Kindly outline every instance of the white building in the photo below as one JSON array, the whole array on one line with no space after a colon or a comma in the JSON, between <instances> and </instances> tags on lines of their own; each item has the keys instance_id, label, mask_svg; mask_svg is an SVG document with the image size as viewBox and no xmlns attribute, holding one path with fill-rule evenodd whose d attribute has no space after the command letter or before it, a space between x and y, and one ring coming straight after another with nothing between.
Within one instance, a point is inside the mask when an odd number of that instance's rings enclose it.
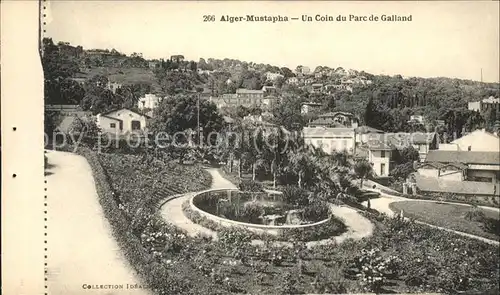
<instances>
[{"instance_id":1,"label":"white building","mask_svg":"<svg viewBox=\"0 0 500 295\"><path fill-rule=\"evenodd\" d=\"M287 84L294 85L298 85L299 83L299 81L297 77L291 77L287 79L286 82Z\"/></svg>"},{"instance_id":2,"label":"white building","mask_svg":"<svg viewBox=\"0 0 500 295\"><path fill-rule=\"evenodd\" d=\"M274 81L279 78L283 78L284 76L282 74L278 73L266 72L266 79L270 81Z\"/></svg>"},{"instance_id":3,"label":"white building","mask_svg":"<svg viewBox=\"0 0 500 295\"><path fill-rule=\"evenodd\" d=\"M145 131L149 117L145 115L137 113L131 110L124 108L121 109L99 114L97 116L97 124L104 133L111 133L121 135L138 132Z\"/></svg>"},{"instance_id":4,"label":"white building","mask_svg":"<svg viewBox=\"0 0 500 295\"><path fill-rule=\"evenodd\" d=\"M305 114L318 111L321 109L322 104L318 103L310 102L305 102L301 104L301 114Z\"/></svg>"},{"instance_id":5,"label":"white building","mask_svg":"<svg viewBox=\"0 0 500 295\"><path fill-rule=\"evenodd\" d=\"M477 111L481 112L486 111L492 108L497 110L497 112L500 111L500 98L496 98L492 96L489 97L480 101L470 102L468 104L468 109L473 111Z\"/></svg>"},{"instance_id":6,"label":"white building","mask_svg":"<svg viewBox=\"0 0 500 295\"><path fill-rule=\"evenodd\" d=\"M452 143L446 144L439 144L439 150L458 151L467 151L490 152L495 152L500 153L500 138L496 135L488 132L483 129L481 130L477 130L451 142Z\"/></svg>"},{"instance_id":7,"label":"white building","mask_svg":"<svg viewBox=\"0 0 500 295\"><path fill-rule=\"evenodd\" d=\"M317 148L321 148L325 152L329 154L342 151L353 152L355 144L355 139L354 128L341 128L319 127L305 127L303 130L303 135L304 141L306 145L311 145Z\"/></svg>"},{"instance_id":8,"label":"white building","mask_svg":"<svg viewBox=\"0 0 500 295\"><path fill-rule=\"evenodd\" d=\"M138 99L138 107L140 110L147 109L153 109L157 107L158 107L159 103L161 102L162 98L157 96L154 94L145 94L145 96Z\"/></svg>"}]
</instances>

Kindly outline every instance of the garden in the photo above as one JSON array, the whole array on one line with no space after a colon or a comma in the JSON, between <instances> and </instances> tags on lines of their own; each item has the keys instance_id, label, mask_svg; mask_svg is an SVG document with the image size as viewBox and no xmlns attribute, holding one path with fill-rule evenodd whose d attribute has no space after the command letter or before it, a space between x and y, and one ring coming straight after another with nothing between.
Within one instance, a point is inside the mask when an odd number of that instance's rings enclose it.
<instances>
[{"instance_id":1,"label":"garden","mask_svg":"<svg viewBox=\"0 0 500 295\"><path fill-rule=\"evenodd\" d=\"M394 212L404 212L404 216L425 222L426 223L459 231L493 240L499 240L500 234L500 217L498 211L483 209L477 206L472 206L444 203L409 201L392 202L389 206Z\"/></svg>"},{"instance_id":2,"label":"garden","mask_svg":"<svg viewBox=\"0 0 500 295\"><path fill-rule=\"evenodd\" d=\"M101 204L112 227L115 237L130 263L148 286L158 294L227 294L242 293L261 294L376 292L382 293L399 292L434 292L455 293L461 291L485 291L497 288L500 264L497 247L411 222L368 212L363 213L377 226L373 236L357 241L348 240L340 244L307 248L302 241L289 237L292 247L283 247L264 239L264 244L256 246L251 243L252 237L245 232L237 229L219 229L217 241L205 236L189 237L186 233L163 221L157 212L160 202L182 192L206 190L210 184L210 176L198 165L183 165L170 161L143 156L116 154L97 154L88 150L81 150L92 167Z\"/></svg>"}]
</instances>

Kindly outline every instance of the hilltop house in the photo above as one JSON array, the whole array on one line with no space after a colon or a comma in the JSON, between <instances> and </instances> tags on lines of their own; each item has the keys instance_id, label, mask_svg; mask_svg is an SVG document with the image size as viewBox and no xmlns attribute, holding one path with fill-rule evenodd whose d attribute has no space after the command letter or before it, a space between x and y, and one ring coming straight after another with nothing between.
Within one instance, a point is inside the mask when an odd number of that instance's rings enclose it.
<instances>
[{"instance_id":1,"label":"hilltop house","mask_svg":"<svg viewBox=\"0 0 500 295\"><path fill-rule=\"evenodd\" d=\"M488 97L490 98L486 98L480 101L470 102L468 104L468 109L473 111L477 111L481 112L486 111L490 109L495 109L498 113L500 110L500 98L496 98L492 96Z\"/></svg>"},{"instance_id":2,"label":"hilltop house","mask_svg":"<svg viewBox=\"0 0 500 295\"><path fill-rule=\"evenodd\" d=\"M458 194L481 195L498 195L500 184L500 154L496 152L462 151L434 150L429 152L425 161L419 165L415 178L417 186L421 191L454 193Z\"/></svg>"},{"instance_id":3,"label":"hilltop house","mask_svg":"<svg viewBox=\"0 0 500 295\"><path fill-rule=\"evenodd\" d=\"M323 90L323 84L319 83L315 83L311 85L311 92L314 93L321 93Z\"/></svg>"},{"instance_id":4,"label":"hilltop house","mask_svg":"<svg viewBox=\"0 0 500 295\"><path fill-rule=\"evenodd\" d=\"M125 108L99 114L97 116L97 125L101 128L102 132L115 134L122 135L144 131L146 127L148 119L150 119L150 117L133 111Z\"/></svg>"},{"instance_id":5,"label":"hilltop house","mask_svg":"<svg viewBox=\"0 0 500 295\"><path fill-rule=\"evenodd\" d=\"M138 107L140 110L149 109L151 110L157 107L158 107L159 103L161 102L162 98L157 96L154 94L145 94L145 96L138 99Z\"/></svg>"},{"instance_id":6,"label":"hilltop house","mask_svg":"<svg viewBox=\"0 0 500 295\"><path fill-rule=\"evenodd\" d=\"M304 114L310 113L312 112L316 112L320 110L323 104L311 102L305 102L301 104L301 113Z\"/></svg>"},{"instance_id":7,"label":"hilltop house","mask_svg":"<svg viewBox=\"0 0 500 295\"><path fill-rule=\"evenodd\" d=\"M260 106L263 104L264 92L263 90L250 90L241 88L236 90L236 93L232 94L224 94L221 96L216 98L212 98L209 100L216 104L219 109L225 107L233 107L242 106L247 107Z\"/></svg>"}]
</instances>

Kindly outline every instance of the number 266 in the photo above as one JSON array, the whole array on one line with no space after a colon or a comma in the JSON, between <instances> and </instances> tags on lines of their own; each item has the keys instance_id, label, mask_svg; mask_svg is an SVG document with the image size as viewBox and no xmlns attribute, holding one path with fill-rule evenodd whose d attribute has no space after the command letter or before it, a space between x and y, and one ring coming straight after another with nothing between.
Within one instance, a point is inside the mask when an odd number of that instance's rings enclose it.
<instances>
[{"instance_id":1,"label":"number 266","mask_svg":"<svg viewBox=\"0 0 500 295\"><path fill-rule=\"evenodd\" d=\"M203 17L203 21L206 22L214 22L215 20L215 15L204 15Z\"/></svg>"}]
</instances>

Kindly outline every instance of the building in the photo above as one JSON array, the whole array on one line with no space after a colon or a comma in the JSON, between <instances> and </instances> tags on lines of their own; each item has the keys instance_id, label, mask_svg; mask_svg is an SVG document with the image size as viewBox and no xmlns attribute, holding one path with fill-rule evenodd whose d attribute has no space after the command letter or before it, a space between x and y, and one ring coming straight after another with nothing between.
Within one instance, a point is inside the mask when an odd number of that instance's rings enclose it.
<instances>
[{"instance_id":1,"label":"building","mask_svg":"<svg viewBox=\"0 0 500 295\"><path fill-rule=\"evenodd\" d=\"M498 195L500 184L500 154L496 152L463 151L434 150L429 152L425 161L418 165L417 172L415 176L417 186L421 191L454 193L458 194L473 195Z\"/></svg>"},{"instance_id":2,"label":"building","mask_svg":"<svg viewBox=\"0 0 500 295\"><path fill-rule=\"evenodd\" d=\"M307 127L303 128L303 133L304 143L307 145L311 145L317 148L321 148L325 152L329 154L342 151L353 152L355 145L355 138L354 129L352 128L337 126L339 127L328 127Z\"/></svg>"},{"instance_id":3,"label":"building","mask_svg":"<svg viewBox=\"0 0 500 295\"><path fill-rule=\"evenodd\" d=\"M368 152L368 160L373 166L373 170L376 176L381 177L389 177L390 165L393 151L394 147L388 143L382 141L374 140L368 140L365 145Z\"/></svg>"},{"instance_id":4,"label":"building","mask_svg":"<svg viewBox=\"0 0 500 295\"><path fill-rule=\"evenodd\" d=\"M413 133L395 133L385 134L387 142L394 146L396 149L400 150L406 147L412 146L414 148L419 152L420 161L424 162L429 151L438 149L438 138L435 132L426 133L418 132Z\"/></svg>"},{"instance_id":5,"label":"building","mask_svg":"<svg viewBox=\"0 0 500 295\"><path fill-rule=\"evenodd\" d=\"M319 83L315 83L311 85L311 92L314 93L321 93L323 90L323 84Z\"/></svg>"},{"instance_id":6,"label":"building","mask_svg":"<svg viewBox=\"0 0 500 295\"><path fill-rule=\"evenodd\" d=\"M264 96L276 95L277 94L277 90L276 87L272 86L263 86L262 90L264 94Z\"/></svg>"},{"instance_id":7,"label":"building","mask_svg":"<svg viewBox=\"0 0 500 295\"><path fill-rule=\"evenodd\" d=\"M151 69L155 69L160 67L161 65L162 64L158 61L152 60L154 61L149 61L148 63L148 67Z\"/></svg>"},{"instance_id":8,"label":"building","mask_svg":"<svg viewBox=\"0 0 500 295\"><path fill-rule=\"evenodd\" d=\"M246 107L259 107L263 104L264 94L264 90L251 90L241 88L236 90L236 93L232 94L224 94L219 97L214 97L209 100L216 104L218 108L243 106Z\"/></svg>"},{"instance_id":9,"label":"building","mask_svg":"<svg viewBox=\"0 0 500 295\"><path fill-rule=\"evenodd\" d=\"M115 82L108 81L108 83L107 83L105 88L111 91L115 94L117 89L122 87L122 84Z\"/></svg>"},{"instance_id":10,"label":"building","mask_svg":"<svg viewBox=\"0 0 500 295\"><path fill-rule=\"evenodd\" d=\"M99 114L97 116L97 124L101 129L102 132L115 134L122 135L144 131L146 131L147 121L150 117L133 111L125 108L121 109Z\"/></svg>"},{"instance_id":11,"label":"building","mask_svg":"<svg viewBox=\"0 0 500 295\"><path fill-rule=\"evenodd\" d=\"M500 138L496 135L488 132L483 129L481 130L477 130L451 142L452 143L446 144L439 144L439 150L460 151L467 151L490 152L495 152L500 153Z\"/></svg>"},{"instance_id":12,"label":"building","mask_svg":"<svg viewBox=\"0 0 500 295\"><path fill-rule=\"evenodd\" d=\"M151 110L157 107L158 107L159 103L161 102L162 98L157 96L154 94L145 94L145 96L138 99L138 108L141 110L147 109Z\"/></svg>"},{"instance_id":13,"label":"building","mask_svg":"<svg viewBox=\"0 0 500 295\"><path fill-rule=\"evenodd\" d=\"M55 131L58 132L67 133L75 120L80 119L86 119L93 120L92 113L87 111L83 111L79 105L45 105L45 112L56 112L59 114L59 118L57 126L55 126Z\"/></svg>"},{"instance_id":14,"label":"building","mask_svg":"<svg viewBox=\"0 0 500 295\"><path fill-rule=\"evenodd\" d=\"M317 112L321 109L322 105L323 104L311 102L305 102L301 104L301 114L307 114L313 112Z\"/></svg>"},{"instance_id":15,"label":"building","mask_svg":"<svg viewBox=\"0 0 500 295\"><path fill-rule=\"evenodd\" d=\"M278 73L266 72L265 75L266 75L266 79L269 81L274 81L278 79L279 78L283 78L284 76L282 74Z\"/></svg>"},{"instance_id":16,"label":"building","mask_svg":"<svg viewBox=\"0 0 500 295\"><path fill-rule=\"evenodd\" d=\"M359 144L364 144L368 142L368 141L371 137L375 137L379 138L380 134L384 134L384 131L374 128L367 126L360 126L356 128L355 127L356 137L356 143Z\"/></svg>"},{"instance_id":17,"label":"building","mask_svg":"<svg viewBox=\"0 0 500 295\"><path fill-rule=\"evenodd\" d=\"M354 115L350 113L342 112L332 112L326 113L321 115L315 120L309 123L307 127L342 127L353 128L353 129L358 127L358 119L354 117Z\"/></svg>"},{"instance_id":18,"label":"building","mask_svg":"<svg viewBox=\"0 0 500 295\"><path fill-rule=\"evenodd\" d=\"M480 112L487 111L490 109L495 109L498 113L500 110L500 98L496 98L492 96L489 97L480 101L470 102L468 104L468 109L474 111L478 111Z\"/></svg>"},{"instance_id":19,"label":"building","mask_svg":"<svg viewBox=\"0 0 500 295\"><path fill-rule=\"evenodd\" d=\"M358 120L351 113L337 112L333 112L320 115L318 119L308 124L308 127L303 128L303 136L305 144L309 144L322 149L327 153L331 153L335 151L341 151L345 150L351 153L354 152L355 146L355 130L358 126Z\"/></svg>"},{"instance_id":20,"label":"building","mask_svg":"<svg viewBox=\"0 0 500 295\"><path fill-rule=\"evenodd\" d=\"M294 85L298 85L299 83L299 79L296 77L291 77L287 79L286 82L287 84Z\"/></svg>"},{"instance_id":21,"label":"building","mask_svg":"<svg viewBox=\"0 0 500 295\"><path fill-rule=\"evenodd\" d=\"M184 61L184 56L182 55L172 55L170 58L171 61L176 63L180 63Z\"/></svg>"}]
</instances>

